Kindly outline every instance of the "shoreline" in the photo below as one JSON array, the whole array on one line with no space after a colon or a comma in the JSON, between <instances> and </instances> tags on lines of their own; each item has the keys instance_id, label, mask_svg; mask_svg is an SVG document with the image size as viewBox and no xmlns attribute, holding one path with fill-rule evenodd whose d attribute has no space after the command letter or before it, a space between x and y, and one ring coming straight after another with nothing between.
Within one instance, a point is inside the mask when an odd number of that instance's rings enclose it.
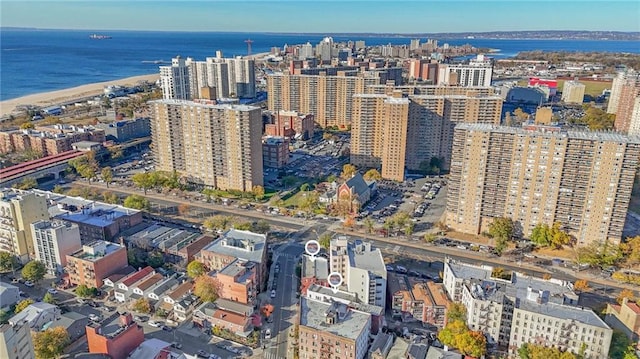
<instances>
[{"instance_id":1,"label":"shoreline","mask_svg":"<svg viewBox=\"0 0 640 359\"><path fill-rule=\"evenodd\" d=\"M156 82L159 78L159 73L154 74L140 75L108 81L87 84L65 89L32 94L12 99L0 101L0 116L7 116L12 114L18 106L25 105L32 105L44 107L53 105L82 98L96 96L102 94L104 87L111 85L135 85L141 81Z\"/></svg>"}]
</instances>

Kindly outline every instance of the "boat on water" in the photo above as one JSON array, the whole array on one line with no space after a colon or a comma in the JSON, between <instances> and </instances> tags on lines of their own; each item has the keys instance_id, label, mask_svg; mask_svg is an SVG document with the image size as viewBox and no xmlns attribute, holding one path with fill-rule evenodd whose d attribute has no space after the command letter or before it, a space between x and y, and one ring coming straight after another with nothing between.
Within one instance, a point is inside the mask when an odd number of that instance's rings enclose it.
<instances>
[{"instance_id":1,"label":"boat on water","mask_svg":"<svg viewBox=\"0 0 640 359\"><path fill-rule=\"evenodd\" d=\"M110 39L113 37L106 35L96 34L92 34L88 37L90 37L90 39L96 39L100 40L105 39Z\"/></svg>"}]
</instances>

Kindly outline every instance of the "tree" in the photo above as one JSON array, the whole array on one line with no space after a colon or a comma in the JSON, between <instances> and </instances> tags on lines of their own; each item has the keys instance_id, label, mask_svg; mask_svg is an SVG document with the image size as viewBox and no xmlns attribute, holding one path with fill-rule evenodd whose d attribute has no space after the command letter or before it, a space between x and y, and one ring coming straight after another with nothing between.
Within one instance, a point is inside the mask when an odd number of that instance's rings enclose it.
<instances>
[{"instance_id":1,"label":"tree","mask_svg":"<svg viewBox=\"0 0 640 359\"><path fill-rule=\"evenodd\" d=\"M135 301L132 305L132 309L140 313L147 314L151 313L151 308L152 310L151 304L147 298L139 298L139 299Z\"/></svg>"},{"instance_id":2,"label":"tree","mask_svg":"<svg viewBox=\"0 0 640 359\"><path fill-rule=\"evenodd\" d=\"M466 317L467 311L465 305L459 302L453 302L449 307L446 314L447 318L447 321L454 321L458 320L464 322L466 322Z\"/></svg>"},{"instance_id":3,"label":"tree","mask_svg":"<svg viewBox=\"0 0 640 359\"><path fill-rule=\"evenodd\" d=\"M16 305L14 310L14 314L18 314L19 313L30 305L36 302L32 299L30 298L19 301Z\"/></svg>"},{"instance_id":4,"label":"tree","mask_svg":"<svg viewBox=\"0 0 640 359\"><path fill-rule=\"evenodd\" d=\"M69 164L81 177L91 180L96 176L97 171L99 167L97 160L95 158L95 152L89 151L83 156L77 158L70 161Z\"/></svg>"},{"instance_id":5,"label":"tree","mask_svg":"<svg viewBox=\"0 0 640 359\"><path fill-rule=\"evenodd\" d=\"M236 219L233 223L232 225L234 229L239 230L243 230L247 231L251 230L252 226L252 223L248 221L241 221Z\"/></svg>"},{"instance_id":6,"label":"tree","mask_svg":"<svg viewBox=\"0 0 640 359\"><path fill-rule=\"evenodd\" d=\"M109 186L114 176L111 167L106 166L108 167L104 167L101 171L101 174L102 178L105 182L107 186L108 189L109 187Z\"/></svg>"},{"instance_id":7,"label":"tree","mask_svg":"<svg viewBox=\"0 0 640 359\"><path fill-rule=\"evenodd\" d=\"M550 236L551 236L550 240L551 240L550 244L553 248L558 249L562 248L562 246L569 244L571 241L571 236L567 233L561 229L561 225L559 222L555 222L550 229Z\"/></svg>"},{"instance_id":8,"label":"tree","mask_svg":"<svg viewBox=\"0 0 640 359\"><path fill-rule=\"evenodd\" d=\"M189 214L191 208L188 204L184 203L178 205L177 209L179 214L182 216L185 216Z\"/></svg>"},{"instance_id":9,"label":"tree","mask_svg":"<svg viewBox=\"0 0 640 359\"><path fill-rule=\"evenodd\" d=\"M60 185L56 184L53 189L52 191L55 193L59 194L63 194L64 192L64 187L63 187Z\"/></svg>"},{"instance_id":10,"label":"tree","mask_svg":"<svg viewBox=\"0 0 640 359\"><path fill-rule=\"evenodd\" d=\"M635 292L629 289L625 288L621 290L621 291L617 297L616 300L618 303L618 304L622 304L623 300L626 298L632 300L636 299L635 298Z\"/></svg>"},{"instance_id":11,"label":"tree","mask_svg":"<svg viewBox=\"0 0 640 359\"><path fill-rule=\"evenodd\" d=\"M344 166L343 164L343 169L341 175L342 178L346 180L351 178L352 177L356 174L357 170L355 166L351 164L345 164Z\"/></svg>"},{"instance_id":12,"label":"tree","mask_svg":"<svg viewBox=\"0 0 640 359\"><path fill-rule=\"evenodd\" d=\"M310 189L310 185L307 183L303 183L300 187L300 191L302 192L306 192Z\"/></svg>"},{"instance_id":13,"label":"tree","mask_svg":"<svg viewBox=\"0 0 640 359\"><path fill-rule=\"evenodd\" d=\"M515 116L517 120L521 122L525 121L529 118L529 114L528 114L521 109L523 108L517 108L513 111L513 115Z\"/></svg>"},{"instance_id":14,"label":"tree","mask_svg":"<svg viewBox=\"0 0 640 359\"><path fill-rule=\"evenodd\" d=\"M204 302L214 302L219 296L220 287L220 283L215 279L207 275L203 275L195 279L194 290L194 294L198 297Z\"/></svg>"},{"instance_id":15,"label":"tree","mask_svg":"<svg viewBox=\"0 0 640 359\"><path fill-rule=\"evenodd\" d=\"M102 193L103 200L107 203L112 204L118 204L119 200L119 197L115 194L112 192L106 191Z\"/></svg>"},{"instance_id":16,"label":"tree","mask_svg":"<svg viewBox=\"0 0 640 359\"><path fill-rule=\"evenodd\" d=\"M154 251L149 254L149 255L147 259L147 264L152 267L155 268L161 267L164 263L165 262L164 257L162 253L158 251Z\"/></svg>"},{"instance_id":17,"label":"tree","mask_svg":"<svg viewBox=\"0 0 640 359\"><path fill-rule=\"evenodd\" d=\"M576 250L576 262L579 264L588 264L594 267L606 268L615 265L621 258L622 260L623 253L620 247L611 243L610 241L606 240L603 242L593 242L586 246L580 247Z\"/></svg>"},{"instance_id":18,"label":"tree","mask_svg":"<svg viewBox=\"0 0 640 359\"><path fill-rule=\"evenodd\" d=\"M612 334L611 342L609 350L609 358L614 359L625 359L625 354L628 348L632 343L624 332L618 330L614 330Z\"/></svg>"},{"instance_id":19,"label":"tree","mask_svg":"<svg viewBox=\"0 0 640 359\"><path fill-rule=\"evenodd\" d=\"M67 330L63 327L54 327L41 332L33 332L33 344L37 359L53 359L59 357L70 342L70 338Z\"/></svg>"},{"instance_id":20,"label":"tree","mask_svg":"<svg viewBox=\"0 0 640 359\"><path fill-rule=\"evenodd\" d=\"M25 265L22 270L22 277L26 280L36 283L42 279L46 273L46 269L45 265L41 262L37 261L31 261Z\"/></svg>"},{"instance_id":21,"label":"tree","mask_svg":"<svg viewBox=\"0 0 640 359\"><path fill-rule=\"evenodd\" d=\"M192 260L187 266L187 275L192 278L196 278L206 273L206 267L202 263L195 260Z\"/></svg>"},{"instance_id":22,"label":"tree","mask_svg":"<svg viewBox=\"0 0 640 359\"><path fill-rule=\"evenodd\" d=\"M82 284L78 285L75 291L76 294L81 297L86 298L92 297L96 295L97 293L97 289L93 287L87 287L86 285Z\"/></svg>"},{"instance_id":23,"label":"tree","mask_svg":"<svg viewBox=\"0 0 640 359\"><path fill-rule=\"evenodd\" d=\"M15 269L19 266L19 262L17 258L15 256L8 252L0 252L0 271L10 271Z\"/></svg>"},{"instance_id":24,"label":"tree","mask_svg":"<svg viewBox=\"0 0 640 359\"><path fill-rule=\"evenodd\" d=\"M546 247L550 245L552 240L549 226L547 224L539 223L533 228L530 238L532 242L541 247Z\"/></svg>"},{"instance_id":25,"label":"tree","mask_svg":"<svg viewBox=\"0 0 640 359\"><path fill-rule=\"evenodd\" d=\"M513 237L514 231L514 223L510 218L506 217L499 217L495 218L489 226L489 234L494 238L503 238L508 241Z\"/></svg>"},{"instance_id":26,"label":"tree","mask_svg":"<svg viewBox=\"0 0 640 359\"><path fill-rule=\"evenodd\" d=\"M549 347L537 344L529 343L524 343L518 350L518 356L522 359L576 359L579 357L574 354L570 352L564 352L560 351L557 347Z\"/></svg>"},{"instance_id":27,"label":"tree","mask_svg":"<svg viewBox=\"0 0 640 359\"><path fill-rule=\"evenodd\" d=\"M331 234L327 233L323 233L318 239L318 241L321 247L327 250L329 249L331 240Z\"/></svg>"},{"instance_id":28,"label":"tree","mask_svg":"<svg viewBox=\"0 0 640 359\"><path fill-rule=\"evenodd\" d=\"M229 216L219 215L215 215L205 220L203 224L204 227L211 230L220 230L225 231L230 228L230 227L233 222L233 218Z\"/></svg>"},{"instance_id":29,"label":"tree","mask_svg":"<svg viewBox=\"0 0 640 359\"><path fill-rule=\"evenodd\" d=\"M30 122L25 122L20 125L20 129L23 130L33 129L35 126Z\"/></svg>"},{"instance_id":30,"label":"tree","mask_svg":"<svg viewBox=\"0 0 640 359\"><path fill-rule=\"evenodd\" d=\"M150 208L150 203L148 199L142 196L133 194L135 195L130 195L124 199L124 206L129 208L141 210L149 210Z\"/></svg>"},{"instance_id":31,"label":"tree","mask_svg":"<svg viewBox=\"0 0 640 359\"><path fill-rule=\"evenodd\" d=\"M426 243L433 243L437 239L437 235L434 233L426 233L423 238Z\"/></svg>"},{"instance_id":32,"label":"tree","mask_svg":"<svg viewBox=\"0 0 640 359\"><path fill-rule=\"evenodd\" d=\"M167 313L164 309L160 308L158 308L155 312L156 315L163 318L167 318L169 313Z\"/></svg>"},{"instance_id":33,"label":"tree","mask_svg":"<svg viewBox=\"0 0 640 359\"><path fill-rule=\"evenodd\" d=\"M27 190L35 188L38 186L36 179L32 177L27 177L13 187L21 190Z\"/></svg>"},{"instance_id":34,"label":"tree","mask_svg":"<svg viewBox=\"0 0 640 359\"><path fill-rule=\"evenodd\" d=\"M582 279L580 280L576 280L574 284L573 289L577 291L587 291L590 289L589 285L587 281Z\"/></svg>"},{"instance_id":35,"label":"tree","mask_svg":"<svg viewBox=\"0 0 640 359\"><path fill-rule=\"evenodd\" d=\"M44 296L43 298L43 302L56 305L57 301L54 296L50 293L47 292Z\"/></svg>"},{"instance_id":36,"label":"tree","mask_svg":"<svg viewBox=\"0 0 640 359\"><path fill-rule=\"evenodd\" d=\"M640 264L640 236L634 236L636 237L627 238L626 241L620 244L620 248L623 256L625 260L625 264L629 267L635 266Z\"/></svg>"},{"instance_id":37,"label":"tree","mask_svg":"<svg viewBox=\"0 0 640 359\"><path fill-rule=\"evenodd\" d=\"M370 234L373 232L374 225L374 221L369 217L368 217L364 219L363 224L365 227L367 233Z\"/></svg>"},{"instance_id":38,"label":"tree","mask_svg":"<svg viewBox=\"0 0 640 359\"><path fill-rule=\"evenodd\" d=\"M471 356L476 358L480 358L484 356L487 351L486 344L486 338L482 331L468 331L456 337L456 344L458 348L463 354Z\"/></svg>"},{"instance_id":39,"label":"tree","mask_svg":"<svg viewBox=\"0 0 640 359\"><path fill-rule=\"evenodd\" d=\"M110 157L112 160L116 160L119 159L123 157L123 152L121 147L117 146L111 146L113 147L109 147L109 151Z\"/></svg>"},{"instance_id":40,"label":"tree","mask_svg":"<svg viewBox=\"0 0 640 359\"><path fill-rule=\"evenodd\" d=\"M252 191L253 194L255 199L259 201L263 199L265 195L265 191L263 186L257 185L255 186L253 186Z\"/></svg>"},{"instance_id":41,"label":"tree","mask_svg":"<svg viewBox=\"0 0 640 359\"><path fill-rule=\"evenodd\" d=\"M148 190L151 189L155 186L156 182L156 178L154 178L151 173L145 172L147 173L137 173L133 175L131 179L135 185L142 189L143 189L145 195L146 195Z\"/></svg>"},{"instance_id":42,"label":"tree","mask_svg":"<svg viewBox=\"0 0 640 359\"><path fill-rule=\"evenodd\" d=\"M257 233L267 234L269 232L270 228L270 224L265 220L260 219L252 225L251 231Z\"/></svg>"},{"instance_id":43,"label":"tree","mask_svg":"<svg viewBox=\"0 0 640 359\"><path fill-rule=\"evenodd\" d=\"M448 321L445 327L438 334L438 339L445 345L452 347L458 348L458 341L460 337L469 331L468 327L466 325L464 321L458 320Z\"/></svg>"},{"instance_id":44,"label":"tree","mask_svg":"<svg viewBox=\"0 0 640 359\"><path fill-rule=\"evenodd\" d=\"M363 176L364 179L368 181L374 181L372 180L378 181L382 179L382 177L380 173L377 169L369 169Z\"/></svg>"}]
</instances>

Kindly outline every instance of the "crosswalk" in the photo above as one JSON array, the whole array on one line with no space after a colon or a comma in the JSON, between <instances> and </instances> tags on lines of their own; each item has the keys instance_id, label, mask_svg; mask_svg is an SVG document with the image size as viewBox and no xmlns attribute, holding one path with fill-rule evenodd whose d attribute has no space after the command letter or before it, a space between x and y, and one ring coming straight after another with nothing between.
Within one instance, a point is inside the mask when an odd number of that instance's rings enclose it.
<instances>
[{"instance_id":1,"label":"crosswalk","mask_svg":"<svg viewBox=\"0 0 640 359\"><path fill-rule=\"evenodd\" d=\"M263 358L268 359L286 359L286 358L282 356L278 356L276 353L270 352L264 352L263 354Z\"/></svg>"}]
</instances>

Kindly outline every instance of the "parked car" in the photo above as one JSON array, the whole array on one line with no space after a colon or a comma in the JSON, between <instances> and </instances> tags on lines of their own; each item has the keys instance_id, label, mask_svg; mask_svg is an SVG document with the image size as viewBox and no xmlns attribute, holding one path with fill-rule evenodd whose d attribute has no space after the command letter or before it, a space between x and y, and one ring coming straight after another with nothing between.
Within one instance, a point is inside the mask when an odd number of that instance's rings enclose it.
<instances>
[{"instance_id":1,"label":"parked car","mask_svg":"<svg viewBox=\"0 0 640 359\"><path fill-rule=\"evenodd\" d=\"M102 320L102 317L98 315L91 313L93 314L89 314L89 316L88 316L91 321L97 322Z\"/></svg>"},{"instance_id":2,"label":"parked car","mask_svg":"<svg viewBox=\"0 0 640 359\"><path fill-rule=\"evenodd\" d=\"M162 322L154 321L149 321L148 324L153 327L160 328L163 324Z\"/></svg>"},{"instance_id":3,"label":"parked car","mask_svg":"<svg viewBox=\"0 0 640 359\"><path fill-rule=\"evenodd\" d=\"M162 330L169 332L173 331L172 330L172 328L168 326L164 325L162 326Z\"/></svg>"},{"instance_id":4,"label":"parked car","mask_svg":"<svg viewBox=\"0 0 640 359\"><path fill-rule=\"evenodd\" d=\"M265 334L264 332L264 337L266 340L271 339L271 333L270 329L266 329Z\"/></svg>"},{"instance_id":5,"label":"parked car","mask_svg":"<svg viewBox=\"0 0 640 359\"><path fill-rule=\"evenodd\" d=\"M210 356L210 354L203 350L198 350L196 354L197 354L198 357L208 359Z\"/></svg>"},{"instance_id":6,"label":"parked car","mask_svg":"<svg viewBox=\"0 0 640 359\"><path fill-rule=\"evenodd\" d=\"M53 294L57 294L58 292L57 290L53 288L49 288L47 291L48 293Z\"/></svg>"},{"instance_id":7,"label":"parked car","mask_svg":"<svg viewBox=\"0 0 640 359\"><path fill-rule=\"evenodd\" d=\"M272 290L270 294L271 299L272 298L275 298L276 296L276 291L274 290Z\"/></svg>"},{"instance_id":8,"label":"parked car","mask_svg":"<svg viewBox=\"0 0 640 359\"><path fill-rule=\"evenodd\" d=\"M25 280L24 285L28 287L33 287L34 285L35 284L30 281L26 281Z\"/></svg>"},{"instance_id":9,"label":"parked car","mask_svg":"<svg viewBox=\"0 0 640 359\"><path fill-rule=\"evenodd\" d=\"M140 322L144 322L148 319L147 317L139 316L135 316L134 319L135 321Z\"/></svg>"}]
</instances>

